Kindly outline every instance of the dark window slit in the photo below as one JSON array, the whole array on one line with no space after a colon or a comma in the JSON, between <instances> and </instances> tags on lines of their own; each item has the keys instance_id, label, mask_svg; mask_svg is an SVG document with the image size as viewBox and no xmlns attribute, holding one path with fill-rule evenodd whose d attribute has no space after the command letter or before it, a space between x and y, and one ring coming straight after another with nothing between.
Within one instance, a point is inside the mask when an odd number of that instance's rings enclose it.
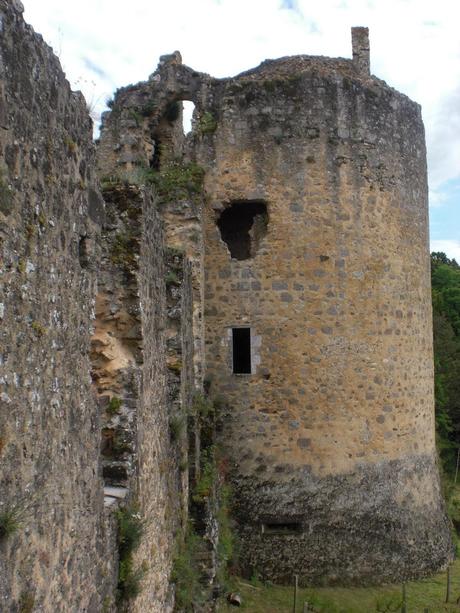
<instances>
[{"instance_id":1,"label":"dark window slit","mask_svg":"<svg viewBox=\"0 0 460 613\"><path fill-rule=\"evenodd\" d=\"M233 370L233 374L251 374L251 357L250 334L250 328L232 328Z\"/></svg>"}]
</instances>

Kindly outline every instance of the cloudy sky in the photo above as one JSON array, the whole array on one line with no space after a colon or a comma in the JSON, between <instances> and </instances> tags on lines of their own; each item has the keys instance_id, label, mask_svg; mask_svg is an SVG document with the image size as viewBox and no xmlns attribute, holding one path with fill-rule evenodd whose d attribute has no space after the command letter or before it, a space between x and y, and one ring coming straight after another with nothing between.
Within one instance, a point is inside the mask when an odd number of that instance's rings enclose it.
<instances>
[{"instance_id":1,"label":"cloudy sky","mask_svg":"<svg viewBox=\"0 0 460 613\"><path fill-rule=\"evenodd\" d=\"M120 2L116 0L23 0L26 19L55 50L73 88L82 90L95 113L100 112L117 87L144 80L155 70L159 56L179 49L185 64L218 77L231 76L256 65L265 59L295 54L306 54L351 57L350 29L353 24L370 27L372 72L422 105L427 137L430 192L431 237L433 250L441 250L460 261L460 38L458 34L460 2L455 0L134 0Z\"/></svg>"}]
</instances>

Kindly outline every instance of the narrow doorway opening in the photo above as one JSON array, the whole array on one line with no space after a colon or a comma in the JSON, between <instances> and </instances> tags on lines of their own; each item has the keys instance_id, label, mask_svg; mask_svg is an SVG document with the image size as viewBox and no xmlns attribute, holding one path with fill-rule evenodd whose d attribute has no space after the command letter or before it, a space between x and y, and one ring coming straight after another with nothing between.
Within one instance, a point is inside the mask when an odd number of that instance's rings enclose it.
<instances>
[{"instance_id":1,"label":"narrow doorway opening","mask_svg":"<svg viewBox=\"0 0 460 613\"><path fill-rule=\"evenodd\" d=\"M251 374L251 342L250 328L232 328L233 370L233 374Z\"/></svg>"}]
</instances>

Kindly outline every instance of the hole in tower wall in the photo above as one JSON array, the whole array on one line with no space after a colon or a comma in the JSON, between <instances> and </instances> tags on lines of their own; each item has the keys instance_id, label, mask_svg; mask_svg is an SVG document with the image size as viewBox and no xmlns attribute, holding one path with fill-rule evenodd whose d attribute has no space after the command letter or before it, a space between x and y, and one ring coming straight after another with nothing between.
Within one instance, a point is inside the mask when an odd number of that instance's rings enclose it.
<instances>
[{"instance_id":1,"label":"hole in tower wall","mask_svg":"<svg viewBox=\"0 0 460 613\"><path fill-rule=\"evenodd\" d=\"M261 240L267 233L268 219L267 204L262 201L235 201L223 211L217 222L222 239L226 243L232 258L239 260L245 260L255 256Z\"/></svg>"},{"instance_id":2,"label":"hole in tower wall","mask_svg":"<svg viewBox=\"0 0 460 613\"><path fill-rule=\"evenodd\" d=\"M233 372L235 374L251 374L251 333L250 328L232 328L232 350Z\"/></svg>"}]
</instances>

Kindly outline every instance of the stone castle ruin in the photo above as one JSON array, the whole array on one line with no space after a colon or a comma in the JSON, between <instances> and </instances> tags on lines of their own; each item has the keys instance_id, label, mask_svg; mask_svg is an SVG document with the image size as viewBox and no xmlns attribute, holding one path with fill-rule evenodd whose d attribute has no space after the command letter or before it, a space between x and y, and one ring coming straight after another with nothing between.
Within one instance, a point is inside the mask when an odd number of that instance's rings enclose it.
<instances>
[{"instance_id":1,"label":"stone castle ruin","mask_svg":"<svg viewBox=\"0 0 460 613\"><path fill-rule=\"evenodd\" d=\"M216 79L183 66L179 52L163 57L149 80L119 90L102 122L100 143L92 144L91 123L82 94L72 92L52 51L23 19L19 1L0 0L0 244L1 248L0 349L1 404L0 421L0 611L114 612L120 591L126 590L125 609L138 613L173 611L175 598L174 561L191 517L202 540L203 584L216 584L219 492L224 482L231 484L233 527L240 541L240 572L286 583L297 572L304 583L371 584L423 576L446 565L454 554L441 496L435 451L425 143L420 107L370 74L368 29L353 28L353 60L303 56L270 60L234 78ZM128 559L119 537L124 508L143 519L142 536ZM193 129L185 136L182 127L182 101L194 102ZM140 589L129 592L127 577L133 568L143 570ZM213 482L197 496L195 487L213 461Z\"/></svg>"}]
</instances>

